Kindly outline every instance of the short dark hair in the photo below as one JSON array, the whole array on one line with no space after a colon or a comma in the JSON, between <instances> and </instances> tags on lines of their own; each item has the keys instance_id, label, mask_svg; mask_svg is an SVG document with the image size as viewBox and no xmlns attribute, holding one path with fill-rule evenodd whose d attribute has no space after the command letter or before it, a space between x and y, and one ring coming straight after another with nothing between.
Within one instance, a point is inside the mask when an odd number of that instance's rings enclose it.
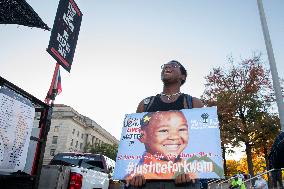
<instances>
[{"instance_id":1,"label":"short dark hair","mask_svg":"<svg viewBox=\"0 0 284 189\"><path fill-rule=\"evenodd\" d=\"M174 63L178 64L180 68L181 74L185 76L185 79L181 81L181 85L183 85L185 83L187 76L187 71L181 63L175 60L171 60L171 61L167 63Z\"/></svg>"},{"instance_id":2,"label":"short dark hair","mask_svg":"<svg viewBox=\"0 0 284 189\"><path fill-rule=\"evenodd\" d=\"M155 114L164 113L159 111L157 112L148 112L145 114L143 116L140 120L140 123L141 129L145 129L149 124L153 116L157 115ZM184 113L182 111L178 110L171 110L167 112L181 113L184 117L185 117Z\"/></svg>"}]
</instances>

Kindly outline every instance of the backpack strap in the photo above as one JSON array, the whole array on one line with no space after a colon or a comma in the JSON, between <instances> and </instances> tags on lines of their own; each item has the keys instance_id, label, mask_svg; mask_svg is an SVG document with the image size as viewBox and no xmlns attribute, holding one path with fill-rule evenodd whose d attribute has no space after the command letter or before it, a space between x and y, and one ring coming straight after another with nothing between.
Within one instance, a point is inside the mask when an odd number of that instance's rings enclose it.
<instances>
[{"instance_id":1,"label":"backpack strap","mask_svg":"<svg viewBox=\"0 0 284 189\"><path fill-rule=\"evenodd\" d=\"M148 112L149 109L153 103L155 98L155 96L152 96L148 97L143 100L144 106L144 112Z\"/></svg>"},{"instance_id":2,"label":"backpack strap","mask_svg":"<svg viewBox=\"0 0 284 189\"><path fill-rule=\"evenodd\" d=\"M193 97L191 95L185 94L184 95L186 102L186 104L188 109L192 109L193 107Z\"/></svg>"}]
</instances>

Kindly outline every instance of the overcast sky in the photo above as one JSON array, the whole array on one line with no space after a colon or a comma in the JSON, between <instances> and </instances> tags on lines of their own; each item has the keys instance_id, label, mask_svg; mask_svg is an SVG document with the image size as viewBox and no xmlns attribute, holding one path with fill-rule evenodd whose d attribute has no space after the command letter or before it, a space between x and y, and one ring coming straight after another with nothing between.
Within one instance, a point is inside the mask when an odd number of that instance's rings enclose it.
<instances>
[{"instance_id":1,"label":"overcast sky","mask_svg":"<svg viewBox=\"0 0 284 189\"><path fill-rule=\"evenodd\" d=\"M213 67L223 66L230 55L237 59L250 57L254 52L262 52L264 61L268 64L265 47L256 0L238 0L233 1L223 0L216 1L208 0L139 0L75 0L83 14L82 23L72 67L71 73L61 69L63 91L56 99L56 103L64 104L72 107L81 114L90 117L112 134L119 139L123 120L125 114L135 112L138 104L143 98L162 92L162 83L160 79L160 66L173 59L180 61L188 71L188 78L181 91L200 98L204 90L205 77ZM0 75L43 101L50 85L56 61L46 52L51 32L40 29L13 25L0 25L0 40L1 44L0 59ZM284 0L263 0L264 6L278 70L280 77L284 78ZM27 0L46 24L52 28L59 0Z\"/></svg>"}]
</instances>

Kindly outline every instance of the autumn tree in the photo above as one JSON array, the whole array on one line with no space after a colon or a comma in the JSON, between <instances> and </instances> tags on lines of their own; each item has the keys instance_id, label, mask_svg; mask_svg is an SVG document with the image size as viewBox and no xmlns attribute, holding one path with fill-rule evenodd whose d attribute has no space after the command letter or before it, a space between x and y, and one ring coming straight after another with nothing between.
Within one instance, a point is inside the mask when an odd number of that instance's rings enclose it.
<instances>
[{"instance_id":1,"label":"autumn tree","mask_svg":"<svg viewBox=\"0 0 284 189\"><path fill-rule=\"evenodd\" d=\"M265 161L264 154L259 152L253 151L252 152L252 157L254 169L254 175L258 172L262 172L266 171L266 165ZM238 170L242 170L241 171L246 173L248 169L247 158L248 157L242 157L238 162Z\"/></svg>"},{"instance_id":2,"label":"autumn tree","mask_svg":"<svg viewBox=\"0 0 284 189\"><path fill-rule=\"evenodd\" d=\"M228 176L232 176L238 173L239 169L242 172L247 173L248 166L247 163L247 159L246 157L242 157L241 159L237 161L238 160L227 160L228 174ZM264 155L263 153L259 153L255 151L253 151L252 154L254 169L254 174L256 174L258 172L264 172L265 170L265 162Z\"/></svg>"},{"instance_id":3,"label":"autumn tree","mask_svg":"<svg viewBox=\"0 0 284 189\"><path fill-rule=\"evenodd\" d=\"M266 164L266 169L268 170L269 161L268 157L270 149L274 141L280 130L280 121L278 116L276 115L263 112L256 122L256 127L257 127L256 131L253 135L253 138L255 142L254 149L254 150L260 154L263 154Z\"/></svg>"},{"instance_id":4,"label":"autumn tree","mask_svg":"<svg viewBox=\"0 0 284 189\"><path fill-rule=\"evenodd\" d=\"M237 174L239 162L235 160L227 160L226 162L227 166L226 164L227 170L227 176L230 176L231 177L235 174Z\"/></svg>"},{"instance_id":5,"label":"autumn tree","mask_svg":"<svg viewBox=\"0 0 284 189\"><path fill-rule=\"evenodd\" d=\"M245 150L247 157L248 171L253 176L252 150L255 145L255 137L258 127L258 122L262 116L263 112L267 112L274 100L273 98L271 81L269 71L264 67L260 57L260 55L256 55L251 58L235 62L233 58L230 58L228 62L228 67L221 67L213 68L213 71L206 77L206 86L202 98L206 105L217 105L218 109L218 115L220 123L221 137L222 143L236 146L243 143L245 146Z\"/></svg>"},{"instance_id":6,"label":"autumn tree","mask_svg":"<svg viewBox=\"0 0 284 189\"><path fill-rule=\"evenodd\" d=\"M231 103L233 102L231 100L230 102L231 94L231 93L227 91L221 91L220 90L218 94L210 93L212 94L206 94L206 90L205 93L202 97L202 99L205 105L209 107L213 106L217 106L218 108L218 113L219 125L221 133L221 142L222 156L224 161L223 163L225 176L230 176L230 173L227 168L226 155L226 153L233 153L233 151L227 146L232 146L234 147L238 145L238 143L236 140L236 138L230 129L226 129L231 126L229 125L234 125L234 112L232 108L234 106L227 106L224 102L224 104L219 102L224 101ZM220 110L222 110L223 114L220 114Z\"/></svg>"}]
</instances>

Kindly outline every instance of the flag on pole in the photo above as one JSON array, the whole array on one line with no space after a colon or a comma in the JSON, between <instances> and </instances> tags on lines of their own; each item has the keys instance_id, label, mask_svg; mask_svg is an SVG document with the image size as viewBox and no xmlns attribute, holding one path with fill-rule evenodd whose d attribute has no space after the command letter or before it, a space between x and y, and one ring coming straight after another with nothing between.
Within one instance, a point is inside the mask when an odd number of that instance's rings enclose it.
<instances>
[{"instance_id":1,"label":"flag on pole","mask_svg":"<svg viewBox=\"0 0 284 189\"><path fill-rule=\"evenodd\" d=\"M50 104L51 99L53 101L54 101L56 96L60 94L62 92L61 79L60 71L60 67L59 63L56 63L56 65L53 76L51 84L49 90L45 99L45 103Z\"/></svg>"},{"instance_id":2,"label":"flag on pole","mask_svg":"<svg viewBox=\"0 0 284 189\"><path fill-rule=\"evenodd\" d=\"M58 95L62 92L61 81L60 69L59 67L58 72L55 84L54 85L53 90L55 90L56 94L57 95Z\"/></svg>"}]
</instances>

